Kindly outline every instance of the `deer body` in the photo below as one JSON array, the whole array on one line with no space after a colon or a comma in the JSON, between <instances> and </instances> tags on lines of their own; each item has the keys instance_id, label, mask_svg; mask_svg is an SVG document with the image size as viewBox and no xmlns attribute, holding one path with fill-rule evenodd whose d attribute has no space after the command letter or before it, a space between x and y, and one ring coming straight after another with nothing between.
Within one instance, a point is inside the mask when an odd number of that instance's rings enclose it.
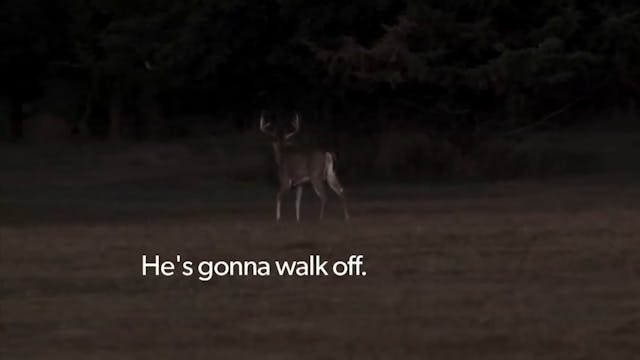
<instances>
[{"instance_id":1,"label":"deer body","mask_svg":"<svg viewBox=\"0 0 640 360\"><path fill-rule=\"evenodd\" d=\"M281 199L292 188L296 188L296 219L300 221L300 206L304 185L310 183L320 199L320 219L322 219L327 198L324 183L325 181L342 200L345 219L349 218L344 191L337 177L334 166L335 156L331 153L317 149L307 150L297 148L288 144L288 140L299 130L299 117L297 114L294 121L294 131L289 133L276 132L267 130L270 124L265 122L263 115L260 120L260 129L274 139L272 143L275 161L278 168L278 175L280 186L276 199L276 221L281 219Z\"/></svg>"}]
</instances>

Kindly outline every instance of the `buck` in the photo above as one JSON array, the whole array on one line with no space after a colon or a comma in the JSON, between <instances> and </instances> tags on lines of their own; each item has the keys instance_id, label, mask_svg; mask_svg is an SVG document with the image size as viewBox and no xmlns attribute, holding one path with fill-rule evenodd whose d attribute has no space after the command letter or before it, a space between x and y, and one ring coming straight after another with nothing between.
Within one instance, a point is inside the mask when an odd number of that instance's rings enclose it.
<instances>
[{"instance_id":1,"label":"buck","mask_svg":"<svg viewBox=\"0 0 640 360\"><path fill-rule=\"evenodd\" d=\"M344 190L337 177L334 164L336 159L334 153L323 151L318 149L304 150L292 145L291 140L298 132L300 128L300 115L296 113L292 122L293 131L287 132L280 128L275 129L265 119L263 111L260 117L260 131L271 137L279 181L279 190L276 197L276 220L279 221L281 217L281 199L292 188L296 187L296 200L295 204L296 220L300 222L300 206L303 190L303 185L310 183L320 200L320 211L319 218L323 219L327 197L324 185L325 180L331 189L341 198L345 219L349 219Z\"/></svg>"}]
</instances>

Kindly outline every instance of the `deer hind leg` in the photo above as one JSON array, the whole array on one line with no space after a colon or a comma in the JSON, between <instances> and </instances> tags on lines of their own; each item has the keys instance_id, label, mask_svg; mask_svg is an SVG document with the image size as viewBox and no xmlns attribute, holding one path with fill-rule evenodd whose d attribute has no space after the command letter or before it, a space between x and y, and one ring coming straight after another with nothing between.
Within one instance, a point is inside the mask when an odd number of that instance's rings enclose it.
<instances>
[{"instance_id":1,"label":"deer hind leg","mask_svg":"<svg viewBox=\"0 0 640 360\"><path fill-rule=\"evenodd\" d=\"M328 154L329 160L328 164L327 169L326 179L329 186L340 198L342 202L345 219L348 220L350 216L348 212L346 198L344 193L344 189L340 183L336 174L334 167L333 158L331 154Z\"/></svg>"},{"instance_id":2,"label":"deer hind leg","mask_svg":"<svg viewBox=\"0 0 640 360\"><path fill-rule=\"evenodd\" d=\"M296 201L295 205L296 211L296 219L299 223L300 219L300 208L302 195L303 191L303 187L302 185L298 185L296 188Z\"/></svg>"},{"instance_id":3,"label":"deer hind leg","mask_svg":"<svg viewBox=\"0 0 640 360\"><path fill-rule=\"evenodd\" d=\"M312 185L316 193L320 200L320 210L319 219L323 219L325 204L326 206L326 193L323 182L320 180L312 180Z\"/></svg>"},{"instance_id":4,"label":"deer hind leg","mask_svg":"<svg viewBox=\"0 0 640 360\"><path fill-rule=\"evenodd\" d=\"M344 189L341 185L338 179L335 175L335 174L332 176L328 176L327 180L327 184L328 182L330 188L339 196L342 202L345 219L347 220L350 218L348 210L347 205L346 197L344 193Z\"/></svg>"}]
</instances>

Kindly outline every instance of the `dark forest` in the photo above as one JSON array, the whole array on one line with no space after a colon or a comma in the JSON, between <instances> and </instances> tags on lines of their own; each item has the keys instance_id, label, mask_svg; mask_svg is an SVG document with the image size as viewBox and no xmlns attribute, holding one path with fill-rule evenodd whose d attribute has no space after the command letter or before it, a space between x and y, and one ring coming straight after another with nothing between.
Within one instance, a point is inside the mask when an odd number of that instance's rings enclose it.
<instances>
[{"instance_id":1,"label":"dark forest","mask_svg":"<svg viewBox=\"0 0 640 360\"><path fill-rule=\"evenodd\" d=\"M5 139L22 139L31 103L54 98L37 109L61 116L70 135L93 139L168 139L196 135L197 131L243 131L254 126L262 108L283 116L299 110L306 121L332 132L361 133L408 129L445 136L455 133L508 134L563 127L594 120L590 114L599 113L603 122L617 109L636 109L640 88L640 13L634 1L543 1L534 3L493 0L461 1L250 1L234 0L152 1L84 0L40 1L4 0L0 19L2 52L0 56L1 88L9 124L3 130Z\"/></svg>"}]
</instances>

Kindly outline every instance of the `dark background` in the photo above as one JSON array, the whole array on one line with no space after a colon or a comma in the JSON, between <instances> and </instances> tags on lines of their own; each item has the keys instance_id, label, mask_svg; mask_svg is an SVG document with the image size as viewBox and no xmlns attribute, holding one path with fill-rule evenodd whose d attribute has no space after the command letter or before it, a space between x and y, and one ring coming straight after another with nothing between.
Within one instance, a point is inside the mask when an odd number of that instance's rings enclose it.
<instances>
[{"instance_id":1,"label":"dark background","mask_svg":"<svg viewBox=\"0 0 640 360\"><path fill-rule=\"evenodd\" d=\"M559 172L590 172L599 167L572 149L553 148L556 158L542 154L539 146L519 145L523 139L541 131L587 130L628 132L636 130L640 74L640 16L634 1L544 1L533 4L514 1L200 1L10 1L1 4L2 52L0 56L2 115L1 139L17 141L169 141L254 132L260 111L265 109L282 124L297 110L303 115L303 142L320 144L348 155L344 163L373 179L418 180L429 178L507 177L558 173L557 157L575 157L560 162L578 164ZM393 164L383 164L384 157L393 159ZM377 150L363 153L363 147Z\"/></svg>"},{"instance_id":2,"label":"dark background","mask_svg":"<svg viewBox=\"0 0 640 360\"><path fill-rule=\"evenodd\" d=\"M333 131L372 132L406 128L422 131L459 131L489 133L531 125L567 105L566 114L543 122L540 127L556 127L585 122L584 114L637 106L640 56L638 9L633 1L544 1L533 4L511 1L259 1L3 1L1 16L2 36L2 93L7 99L11 123L3 137L18 139L24 136L25 106L64 89L71 92L65 102L39 108L65 117L73 134L94 139L132 139L171 138L193 135L186 115L215 114L215 126L241 130L252 127L257 113L264 108L282 112L301 111L309 122L316 122Z\"/></svg>"},{"instance_id":3,"label":"dark background","mask_svg":"<svg viewBox=\"0 0 640 360\"><path fill-rule=\"evenodd\" d=\"M638 118L640 87L640 11L636 1L502 0L431 1L235 0L5 0L0 3L0 359L9 359L488 359L633 359L640 355L640 186L640 126ZM268 138L257 130L262 109L276 126L287 126L296 111L301 113L301 129L295 140L303 147L321 146L337 153L337 173L345 188L352 219L345 223L336 195L330 194L325 219L318 221L318 200L308 187L303 195L302 222L295 222L292 193L283 202L283 221L275 223L276 168ZM196 260L303 260L313 253L333 261L364 254L366 278L224 277L202 283L192 278L142 278L141 254Z\"/></svg>"}]
</instances>

